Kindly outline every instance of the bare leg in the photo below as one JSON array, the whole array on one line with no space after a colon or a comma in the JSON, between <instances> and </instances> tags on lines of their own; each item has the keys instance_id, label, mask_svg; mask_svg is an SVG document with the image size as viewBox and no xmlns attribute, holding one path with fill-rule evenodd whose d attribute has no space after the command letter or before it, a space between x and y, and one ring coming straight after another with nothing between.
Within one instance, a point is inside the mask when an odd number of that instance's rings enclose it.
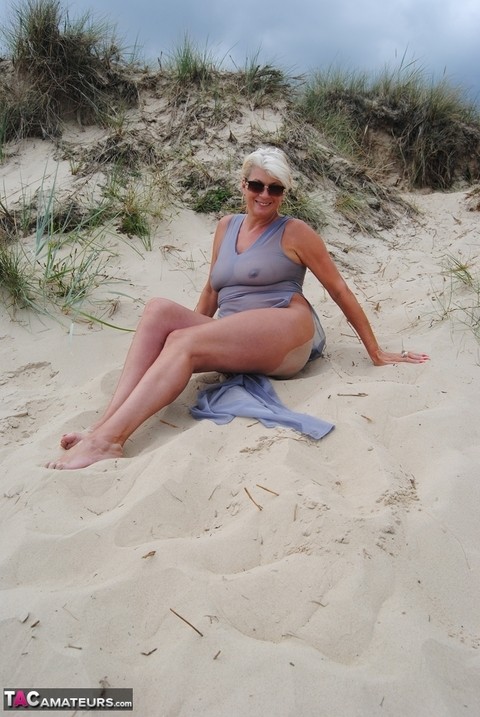
<instances>
[{"instance_id":1,"label":"bare leg","mask_svg":"<svg viewBox=\"0 0 480 717\"><path fill-rule=\"evenodd\" d=\"M209 317L196 313L172 301L159 298L148 301L132 341L118 384L111 400L104 414L93 426L83 432L71 432L63 435L60 442L63 449L70 449L86 436L101 426L123 403L162 351L165 341L171 331L189 326L213 321Z\"/></svg>"},{"instance_id":2,"label":"bare leg","mask_svg":"<svg viewBox=\"0 0 480 717\"><path fill-rule=\"evenodd\" d=\"M128 437L148 418L173 401L185 388L192 374L198 371L242 372L271 374L282 365L284 357L310 339L313 330L310 309L293 301L289 308L281 309L264 309L243 312L227 318L216 320L207 319L181 329L172 330L164 341L163 348L140 377L134 369L131 373L136 379L136 384L128 374L124 384L129 390L122 389L116 408L112 409L113 400L100 424L71 450L68 456L46 464L51 468L81 468L103 459L121 457L123 446Z\"/></svg>"}]
</instances>

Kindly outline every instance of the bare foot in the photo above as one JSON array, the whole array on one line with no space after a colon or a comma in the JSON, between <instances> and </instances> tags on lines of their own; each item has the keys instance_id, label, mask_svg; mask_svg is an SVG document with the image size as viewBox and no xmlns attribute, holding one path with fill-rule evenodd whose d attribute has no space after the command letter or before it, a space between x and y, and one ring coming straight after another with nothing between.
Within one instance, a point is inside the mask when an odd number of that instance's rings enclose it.
<instances>
[{"instance_id":1,"label":"bare foot","mask_svg":"<svg viewBox=\"0 0 480 717\"><path fill-rule=\"evenodd\" d=\"M112 458L119 458L123 457L123 453L122 446L117 443L112 443L104 439L87 434L71 449L68 455L47 463L44 467L59 470L84 468L96 462Z\"/></svg>"},{"instance_id":2,"label":"bare foot","mask_svg":"<svg viewBox=\"0 0 480 717\"><path fill-rule=\"evenodd\" d=\"M66 450L68 450L77 444L82 440L90 433L92 429L87 429L83 432L72 432L63 434L60 441L60 445Z\"/></svg>"}]
</instances>

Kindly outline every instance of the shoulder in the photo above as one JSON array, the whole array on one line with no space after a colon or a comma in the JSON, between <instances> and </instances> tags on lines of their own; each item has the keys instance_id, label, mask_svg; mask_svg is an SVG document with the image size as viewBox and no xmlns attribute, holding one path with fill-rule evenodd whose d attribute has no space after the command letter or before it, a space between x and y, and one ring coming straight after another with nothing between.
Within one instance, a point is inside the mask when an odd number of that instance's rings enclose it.
<instances>
[{"instance_id":1,"label":"shoulder","mask_svg":"<svg viewBox=\"0 0 480 717\"><path fill-rule=\"evenodd\" d=\"M320 235L308 224L302 220L293 217L289 217L285 225L284 236L284 250L290 251L294 253L304 262L307 255L311 252L322 252L326 249L324 241Z\"/></svg>"},{"instance_id":2,"label":"shoulder","mask_svg":"<svg viewBox=\"0 0 480 717\"><path fill-rule=\"evenodd\" d=\"M239 215L233 214L227 214L229 215L225 215L219 220L218 225L224 225L224 226L228 225L233 218Z\"/></svg>"},{"instance_id":3,"label":"shoulder","mask_svg":"<svg viewBox=\"0 0 480 717\"><path fill-rule=\"evenodd\" d=\"M238 215L232 214L231 214L221 217L217 224L215 233L216 235L220 234L223 236L228 226L233 218Z\"/></svg>"},{"instance_id":4,"label":"shoulder","mask_svg":"<svg viewBox=\"0 0 480 717\"><path fill-rule=\"evenodd\" d=\"M244 219L246 215L242 213L234 213L236 214L231 213L233 214L228 214L223 216L219 221L219 224L222 223L228 224L232 219L236 219L239 221Z\"/></svg>"},{"instance_id":5,"label":"shoulder","mask_svg":"<svg viewBox=\"0 0 480 717\"><path fill-rule=\"evenodd\" d=\"M227 231L227 229L232 219L238 215L234 214L230 214L222 217L218 222L215 230L213 246L213 260L216 260L217 255L219 250Z\"/></svg>"},{"instance_id":6,"label":"shoulder","mask_svg":"<svg viewBox=\"0 0 480 717\"><path fill-rule=\"evenodd\" d=\"M294 217L288 216L286 217L287 221L285 227L285 232L289 234L293 234L299 236L316 236L317 238L321 238L317 233L309 224L304 221Z\"/></svg>"},{"instance_id":7,"label":"shoulder","mask_svg":"<svg viewBox=\"0 0 480 717\"><path fill-rule=\"evenodd\" d=\"M292 259L302 264L311 270L316 277L331 294L332 290L337 293L342 290L345 284L334 262L322 237L307 223L297 219L293 219L287 223L284 238L284 252Z\"/></svg>"},{"instance_id":8,"label":"shoulder","mask_svg":"<svg viewBox=\"0 0 480 717\"><path fill-rule=\"evenodd\" d=\"M217 234L219 230L224 232L234 215L232 214L231 214L221 217L217 224L216 231Z\"/></svg>"},{"instance_id":9,"label":"shoulder","mask_svg":"<svg viewBox=\"0 0 480 717\"><path fill-rule=\"evenodd\" d=\"M286 214L285 219L287 219L285 226L285 230L293 231L298 232L313 232L315 233L311 226L305 222L301 219L297 219L296 217L291 217Z\"/></svg>"},{"instance_id":10,"label":"shoulder","mask_svg":"<svg viewBox=\"0 0 480 717\"><path fill-rule=\"evenodd\" d=\"M222 237L224 236L225 232L231 221L238 217L242 217L245 215L235 214L229 214L224 216L218 221L215 233L216 236L220 235Z\"/></svg>"}]
</instances>

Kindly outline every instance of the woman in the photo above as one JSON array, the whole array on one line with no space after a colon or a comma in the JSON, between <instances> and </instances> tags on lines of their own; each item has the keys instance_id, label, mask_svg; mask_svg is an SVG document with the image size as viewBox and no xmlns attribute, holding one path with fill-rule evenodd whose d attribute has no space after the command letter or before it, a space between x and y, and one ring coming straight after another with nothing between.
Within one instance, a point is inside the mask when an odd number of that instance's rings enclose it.
<instances>
[{"instance_id":1,"label":"woman","mask_svg":"<svg viewBox=\"0 0 480 717\"><path fill-rule=\"evenodd\" d=\"M302 294L304 272L309 268L339 306L362 341L373 363L379 365L401 362L422 363L428 359L428 355L409 352L390 353L380 349L365 313L339 273L319 235L301 220L280 216L279 212L285 193L291 186L291 173L284 154L277 148L260 148L248 156L243 164L241 188L246 206L246 215L226 216L219 221L214 239L210 274L194 312L166 299L155 298L148 302L136 331L115 393L103 417L85 434L71 433L63 436L61 446L69 452L58 460L48 463L47 467L61 469L81 468L104 459L122 457L124 442L145 420L176 399L195 372L254 373L280 377L291 377L301 370L310 357L321 353L323 337L312 308Z\"/></svg>"}]
</instances>

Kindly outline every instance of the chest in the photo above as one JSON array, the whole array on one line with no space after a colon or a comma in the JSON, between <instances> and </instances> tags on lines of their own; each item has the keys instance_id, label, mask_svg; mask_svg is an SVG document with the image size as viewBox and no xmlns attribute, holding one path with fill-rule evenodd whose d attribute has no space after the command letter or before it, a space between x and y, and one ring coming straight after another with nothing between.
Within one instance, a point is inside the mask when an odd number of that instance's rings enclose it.
<instances>
[{"instance_id":1,"label":"chest","mask_svg":"<svg viewBox=\"0 0 480 717\"><path fill-rule=\"evenodd\" d=\"M242 254L253 246L264 232L262 228L258 229L248 230L243 225L240 229L236 238L235 245L235 250L237 254Z\"/></svg>"}]
</instances>

